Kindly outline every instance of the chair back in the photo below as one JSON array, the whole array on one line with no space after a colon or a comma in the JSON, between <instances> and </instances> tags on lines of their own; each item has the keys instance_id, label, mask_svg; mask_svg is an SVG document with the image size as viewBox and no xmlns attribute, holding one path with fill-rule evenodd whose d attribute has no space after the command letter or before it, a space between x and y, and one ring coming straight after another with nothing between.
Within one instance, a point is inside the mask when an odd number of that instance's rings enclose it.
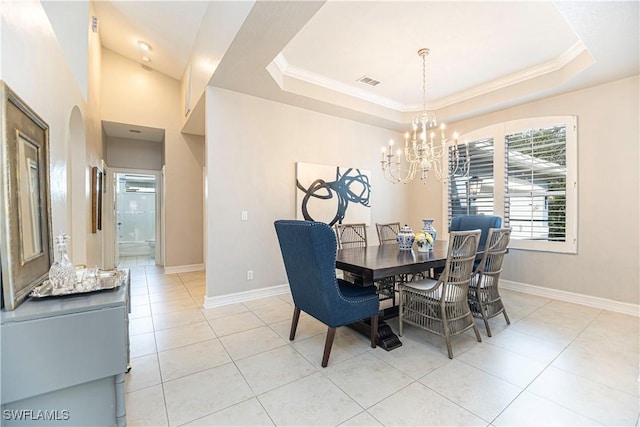
<instances>
[{"instance_id":1,"label":"chair back","mask_svg":"<svg viewBox=\"0 0 640 427\"><path fill-rule=\"evenodd\" d=\"M473 265L476 257L481 230L473 230L471 231L463 231L451 232L450 235L447 259L444 270L439 279L442 284L443 288L440 301L449 303L460 301L467 298L467 294L469 285L473 271Z\"/></svg>"},{"instance_id":2,"label":"chair back","mask_svg":"<svg viewBox=\"0 0 640 427\"><path fill-rule=\"evenodd\" d=\"M479 281L478 285L482 287L496 285L502 270L503 259L507 249L510 239L511 229L504 229L490 228L482 259L476 270L477 276L474 278Z\"/></svg>"},{"instance_id":3,"label":"chair back","mask_svg":"<svg viewBox=\"0 0 640 427\"><path fill-rule=\"evenodd\" d=\"M336 277L335 266L337 251L337 244L336 237L331 227L324 223L310 221L288 220L279 220L274 223L294 303L300 309L327 324L334 325L336 320L339 316L335 309L342 306L341 295Z\"/></svg>"},{"instance_id":4,"label":"chair back","mask_svg":"<svg viewBox=\"0 0 640 427\"><path fill-rule=\"evenodd\" d=\"M335 224L335 231L337 238L338 246L341 250L343 248L366 247L367 245L366 223L359 223L355 224Z\"/></svg>"},{"instance_id":5,"label":"chair back","mask_svg":"<svg viewBox=\"0 0 640 427\"><path fill-rule=\"evenodd\" d=\"M379 242L380 245L397 244L397 236L400 230L400 225L399 221L394 223L383 223L385 224L376 223L376 226Z\"/></svg>"},{"instance_id":6,"label":"chair back","mask_svg":"<svg viewBox=\"0 0 640 427\"><path fill-rule=\"evenodd\" d=\"M450 226L450 231L464 231L480 229L481 233L479 244L479 250L483 250L485 246L490 228L500 228L502 223L502 218L498 216L482 215L457 215L452 218Z\"/></svg>"}]
</instances>

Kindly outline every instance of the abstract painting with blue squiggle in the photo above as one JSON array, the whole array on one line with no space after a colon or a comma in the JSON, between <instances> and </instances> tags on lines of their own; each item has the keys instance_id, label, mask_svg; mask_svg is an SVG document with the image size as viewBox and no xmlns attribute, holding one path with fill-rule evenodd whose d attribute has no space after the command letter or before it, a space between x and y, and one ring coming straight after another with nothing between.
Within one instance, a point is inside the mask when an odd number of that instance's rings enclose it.
<instances>
[{"instance_id":1,"label":"abstract painting with blue squiggle","mask_svg":"<svg viewBox=\"0 0 640 427\"><path fill-rule=\"evenodd\" d=\"M338 223L364 223L369 225L370 221L371 192L370 171L355 168L313 164L298 162L296 166L296 218L324 222L330 225Z\"/></svg>"}]
</instances>

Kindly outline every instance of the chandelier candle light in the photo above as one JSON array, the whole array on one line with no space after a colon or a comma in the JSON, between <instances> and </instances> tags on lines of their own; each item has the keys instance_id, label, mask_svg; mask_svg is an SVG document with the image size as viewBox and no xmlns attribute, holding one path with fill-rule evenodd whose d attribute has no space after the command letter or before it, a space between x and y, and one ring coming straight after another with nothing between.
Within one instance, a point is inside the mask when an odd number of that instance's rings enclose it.
<instances>
[{"instance_id":1,"label":"chandelier candle light","mask_svg":"<svg viewBox=\"0 0 640 427\"><path fill-rule=\"evenodd\" d=\"M394 141L390 139L388 148L382 147L382 153L381 166L386 179L393 183L407 183L414 179L419 170L421 182L426 183L429 172L433 169L438 180L445 183L455 175L462 177L468 176L470 163L468 144L465 144L465 152L463 162L458 147L458 133L453 133L453 144L449 149L445 132L446 126L443 122L439 126L434 112L426 110L426 57L431 51L424 47L418 51L418 55L422 58L423 66L423 110L415 116L412 122L412 132L405 133L404 156L401 148L394 155L393 150ZM436 136L435 130L440 129L440 147L434 140Z\"/></svg>"}]
</instances>

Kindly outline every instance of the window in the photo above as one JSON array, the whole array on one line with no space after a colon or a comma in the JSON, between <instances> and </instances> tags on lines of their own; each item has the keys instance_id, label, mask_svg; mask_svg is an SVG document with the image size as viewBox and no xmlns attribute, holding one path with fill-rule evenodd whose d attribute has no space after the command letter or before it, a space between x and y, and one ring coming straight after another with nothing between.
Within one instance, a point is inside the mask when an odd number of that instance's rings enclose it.
<instances>
[{"instance_id":1,"label":"window","mask_svg":"<svg viewBox=\"0 0 640 427\"><path fill-rule=\"evenodd\" d=\"M485 138L458 145L461 162L470 158L470 172L468 176L464 177L458 175L453 177L449 182L449 222L454 215L470 215L485 214L492 215L494 211L494 174L493 169L494 159L493 138Z\"/></svg>"},{"instance_id":2,"label":"window","mask_svg":"<svg viewBox=\"0 0 640 427\"><path fill-rule=\"evenodd\" d=\"M546 117L514 121L488 127L465 135L457 149L471 156L469 177L454 176L448 186L448 217L460 214L495 214L503 217L503 225L512 229L510 248L576 253L577 245L577 130L575 117Z\"/></svg>"}]
</instances>

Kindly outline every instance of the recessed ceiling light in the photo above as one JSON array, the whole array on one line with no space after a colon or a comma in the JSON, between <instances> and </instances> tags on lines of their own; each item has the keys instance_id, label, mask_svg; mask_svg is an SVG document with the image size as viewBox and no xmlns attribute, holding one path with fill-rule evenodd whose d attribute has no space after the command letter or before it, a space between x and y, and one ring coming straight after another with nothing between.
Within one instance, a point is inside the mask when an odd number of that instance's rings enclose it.
<instances>
[{"instance_id":1,"label":"recessed ceiling light","mask_svg":"<svg viewBox=\"0 0 640 427\"><path fill-rule=\"evenodd\" d=\"M151 46L146 42L141 40L140 39L137 43L141 50L145 51L149 51L151 50Z\"/></svg>"},{"instance_id":2,"label":"recessed ceiling light","mask_svg":"<svg viewBox=\"0 0 640 427\"><path fill-rule=\"evenodd\" d=\"M147 63L151 62L150 58L148 56L144 55L142 57L142 61Z\"/></svg>"}]
</instances>

